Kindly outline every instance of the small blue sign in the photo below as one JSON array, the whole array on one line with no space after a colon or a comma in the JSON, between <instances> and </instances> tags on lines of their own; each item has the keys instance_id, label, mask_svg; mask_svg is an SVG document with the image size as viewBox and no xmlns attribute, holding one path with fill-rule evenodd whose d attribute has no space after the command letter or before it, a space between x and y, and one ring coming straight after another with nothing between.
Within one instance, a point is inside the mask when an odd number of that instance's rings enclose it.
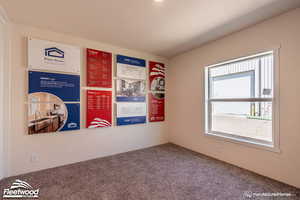
<instances>
[{"instance_id":1,"label":"small blue sign","mask_svg":"<svg viewBox=\"0 0 300 200\"><path fill-rule=\"evenodd\" d=\"M65 104L67 108L68 113L67 120L65 124L61 130L59 131L66 131L75 130L79 130L80 128L80 105L79 103L76 103L72 104Z\"/></svg>"},{"instance_id":2,"label":"small blue sign","mask_svg":"<svg viewBox=\"0 0 300 200\"><path fill-rule=\"evenodd\" d=\"M121 63L131 65L142 67L146 67L146 61L143 59L142 59L131 57L121 55L117 55L117 63Z\"/></svg>"},{"instance_id":3,"label":"small blue sign","mask_svg":"<svg viewBox=\"0 0 300 200\"><path fill-rule=\"evenodd\" d=\"M146 99L145 96L133 97L117 96L116 98L117 102L145 102Z\"/></svg>"},{"instance_id":4,"label":"small blue sign","mask_svg":"<svg viewBox=\"0 0 300 200\"><path fill-rule=\"evenodd\" d=\"M121 117L117 118L117 124L118 126L127 125L139 124L146 123L146 116L136 116L134 117Z\"/></svg>"},{"instance_id":5,"label":"small blue sign","mask_svg":"<svg viewBox=\"0 0 300 200\"><path fill-rule=\"evenodd\" d=\"M55 73L41 72L33 71L29 71L29 93L42 92L46 92L55 95L64 101L72 101L76 102L80 101L80 76L78 75L61 74Z\"/></svg>"}]
</instances>

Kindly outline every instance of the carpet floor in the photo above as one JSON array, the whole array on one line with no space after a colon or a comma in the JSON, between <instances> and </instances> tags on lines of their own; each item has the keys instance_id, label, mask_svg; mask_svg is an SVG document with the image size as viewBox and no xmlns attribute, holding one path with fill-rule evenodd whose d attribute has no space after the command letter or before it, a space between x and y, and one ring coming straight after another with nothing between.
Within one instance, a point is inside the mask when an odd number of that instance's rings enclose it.
<instances>
[{"instance_id":1,"label":"carpet floor","mask_svg":"<svg viewBox=\"0 0 300 200\"><path fill-rule=\"evenodd\" d=\"M15 177L7 178L0 182L0 188L2 193L4 188L9 188L16 178L27 182L34 188L40 188L39 199L46 200L135 200L229 200L252 199L300 199L300 190L290 186L220 161L211 158L188 150L172 144L163 145L116 155L92 160L22 175ZM277 193L277 192L293 194L289 197L258 197L255 193Z\"/></svg>"}]
</instances>

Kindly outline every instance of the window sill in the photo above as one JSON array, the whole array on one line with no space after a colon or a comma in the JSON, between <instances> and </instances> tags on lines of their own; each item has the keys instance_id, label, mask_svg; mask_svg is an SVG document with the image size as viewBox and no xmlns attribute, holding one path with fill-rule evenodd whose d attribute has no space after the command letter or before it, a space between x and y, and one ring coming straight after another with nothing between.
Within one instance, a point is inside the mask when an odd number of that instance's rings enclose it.
<instances>
[{"instance_id":1,"label":"window sill","mask_svg":"<svg viewBox=\"0 0 300 200\"><path fill-rule=\"evenodd\" d=\"M277 153L279 153L281 152L279 147L274 145L271 145L254 141L253 141L246 139L239 138L228 136L223 135L220 133L215 133L205 131L205 136L225 141L230 142L237 144L239 144L250 147L260 149L269 151Z\"/></svg>"}]
</instances>

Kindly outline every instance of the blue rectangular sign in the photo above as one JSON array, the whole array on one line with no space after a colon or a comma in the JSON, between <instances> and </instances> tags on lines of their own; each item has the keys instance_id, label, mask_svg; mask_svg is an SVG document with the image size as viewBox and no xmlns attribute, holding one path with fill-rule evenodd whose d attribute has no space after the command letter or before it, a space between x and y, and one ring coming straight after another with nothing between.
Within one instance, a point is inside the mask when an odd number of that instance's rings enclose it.
<instances>
[{"instance_id":1,"label":"blue rectangular sign","mask_svg":"<svg viewBox=\"0 0 300 200\"><path fill-rule=\"evenodd\" d=\"M63 127L60 131L66 131L75 130L79 130L80 128L80 105L79 103L75 103L73 104L65 104L67 108L68 113L67 114L67 119L65 125Z\"/></svg>"},{"instance_id":2,"label":"blue rectangular sign","mask_svg":"<svg viewBox=\"0 0 300 200\"><path fill-rule=\"evenodd\" d=\"M121 55L117 55L117 63L121 63L131 65L142 67L146 67L146 61L143 59L135 58Z\"/></svg>"},{"instance_id":3,"label":"blue rectangular sign","mask_svg":"<svg viewBox=\"0 0 300 200\"><path fill-rule=\"evenodd\" d=\"M63 101L73 101L75 102L80 101L80 76L78 75L61 74L55 73L41 72L33 71L29 71L29 93L43 92L52 94L58 97Z\"/></svg>"},{"instance_id":4,"label":"blue rectangular sign","mask_svg":"<svg viewBox=\"0 0 300 200\"><path fill-rule=\"evenodd\" d=\"M119 126L126 125L139 124L146 123L146 116L136 116L134 117L121 117L117 118L117 125Z\"/></svg>"},{"instance_id":5,"label":"blue rectangular sign","mask_svg":"<svg viewBox=\"0 0 300 200\"><path fill-rule=\"evenodd\" d=\"M145 98L146 100L145 96L133 97L127 97L121 96L117 96L116 98L117 102L145 102Z\"/></svg>"}]
</instances>

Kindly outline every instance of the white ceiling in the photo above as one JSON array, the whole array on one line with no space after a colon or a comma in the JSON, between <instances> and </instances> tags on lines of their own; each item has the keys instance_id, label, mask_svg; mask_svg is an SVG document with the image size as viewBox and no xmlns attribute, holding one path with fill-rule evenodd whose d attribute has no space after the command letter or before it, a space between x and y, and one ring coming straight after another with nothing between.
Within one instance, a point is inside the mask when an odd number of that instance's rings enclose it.
<instances>
[{"instance_id":1,"label":"white ceiling","mask_svg":"<svg viewBox=\"0 0 300 200\"><path fill-rule=\"evenodd\" d=\"M0 5L3 6L11 20L16 23L25 24L82 37L127 48L139 50L167 57L171 57L180 53L196 47L202 44L266 19L279 14L293 8L300 6L300 0L165 0L161 3L154 2L153 0L47 0L0 0Z\"/></svg>"}]
</instances>

